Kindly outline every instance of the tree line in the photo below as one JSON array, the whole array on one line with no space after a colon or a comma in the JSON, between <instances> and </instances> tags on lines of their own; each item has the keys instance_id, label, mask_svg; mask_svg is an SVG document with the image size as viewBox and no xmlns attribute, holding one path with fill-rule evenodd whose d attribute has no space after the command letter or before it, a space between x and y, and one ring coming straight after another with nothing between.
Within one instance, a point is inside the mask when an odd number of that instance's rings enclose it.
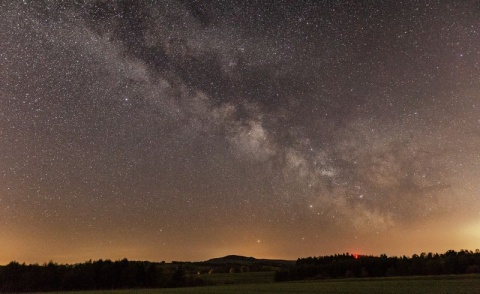
<instances>
[{"instance_id":1,"label":"tree line","mask_svg":"<svg viewBox=\"0 0 480 294\"><path fill-rule=\"evenodd\" d=\"M456 251L450 250L442 254L424 253L410 257L353 255L348 253L317 257L300 258L295 263L286 261L258 260L239 262L238 260L224 259L197 263L181 262L168 264L143 261L130 261L126 259L117 261L105 260L92 261L71 265L58 264L51 262L43 265L33 264L28 265L12 262L5 266L0 266L0 292L25 292L120 289L201 286L212 283L208 280L203 279L204 275L211 272L236 272L277 269L275 273L275 281L284 281L310 279L402 276L480 273L480 249L474 252L466 250Z\"/></svg>"},{"instance_id":2,"label":"tree line","mask_svg":"<svg viewBox=\"0 0 480 294\"><path fill-rule=\"evenodd\" d=\"M112 289L147 288L180 287L204 285L205 281L197 277L187 275L182 265L167 267L160 263L156 263L140 261L130 261L124 259L119 261L101 260L72 265L60 265L52 262L42 265L35 264L29 265L12 262L5 266L0 267L0 292L27 292L50 291L87 290Z\"/></svg>"},{"instance_id":3,"label":"tree line","mask_svg":"<svg viewBox=\"0 0 480 294\"><path fill-rule=\"evenodd\" d=\"M315 257L301 258L297 260L295 266L285 270L276 271L275 276L275 281L281 281L311 279L334 278L375 277L402 276L429 275L438 275L480 273L480 249L474 251L462 250L458 252L450 250L442 254L424 253L410 257L403 256L401 257L383 255L377 256L367 256L355 255L347 253L320 257Z\"/></svg>"}]
</instances>

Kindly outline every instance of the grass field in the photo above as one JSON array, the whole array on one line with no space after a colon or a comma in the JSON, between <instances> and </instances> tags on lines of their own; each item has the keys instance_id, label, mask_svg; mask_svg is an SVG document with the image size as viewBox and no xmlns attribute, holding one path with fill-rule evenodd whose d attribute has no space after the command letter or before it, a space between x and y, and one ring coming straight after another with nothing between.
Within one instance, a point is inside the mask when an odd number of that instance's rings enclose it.
<instances>
[{"instance_id":1,"label":"grass field","mask_svg":"<svg viewBox=\"0 0 480 294\"><path fill-rule=\"evenodd\" d=\"M241 284L253 284L274 283L274 272L246 272L244 273L238 273L232 274L226 273L208 274L200 275L199 277L215 285Z\"/></svg>"},{"instance_id":2,"label":"grass field","mask_svg":"<svg viewBox=\"0 0 480 294\"><path fill-rule=\"evenodd\" d=\"M162 289L143 289L108 291L68 292L70 294L121 294L144 293L153 294L180 293L224 293L228 294L233 293L370 293L432 293L436 294L451 293L480 293L480 275L442 276L416 277L377 278L365 279L347 279L329 280L301 281L297 282L245 284L240 282L249 280L256 275L249 273L229 275L228 279L236 279L233 283L238 282L237 284L190 288ZM266 279L266 274L264 273L259 280ZM218 276L218 282L223 276Z\"/></svg>"}]
</instances>

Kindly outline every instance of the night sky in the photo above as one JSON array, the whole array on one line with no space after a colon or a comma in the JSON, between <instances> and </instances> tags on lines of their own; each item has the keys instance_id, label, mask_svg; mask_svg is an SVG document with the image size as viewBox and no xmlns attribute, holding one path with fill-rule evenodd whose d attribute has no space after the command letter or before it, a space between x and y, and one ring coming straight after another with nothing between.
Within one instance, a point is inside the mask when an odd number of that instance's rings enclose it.
<instances>
[{"instance_id":1,"label":"night sky","mask_svg":"<svg viewBox=\"0 0 480 294\"><path fill-rule=\"evenodd\" d=\"M91 259L174 260L197 261L230 254L287 259L338 253L409 255L415 253L480 248L480 1L67 1L2 1L0 5L0 265L14 260L27 263L52 261L74 263Z\"/></svg>"}]
</instances>

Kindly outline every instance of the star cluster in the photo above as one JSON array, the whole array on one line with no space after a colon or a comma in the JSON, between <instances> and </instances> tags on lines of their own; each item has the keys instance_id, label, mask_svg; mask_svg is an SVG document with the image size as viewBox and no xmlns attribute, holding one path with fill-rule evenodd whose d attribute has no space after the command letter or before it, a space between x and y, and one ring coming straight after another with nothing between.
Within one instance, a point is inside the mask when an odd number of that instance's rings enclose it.
<instances>
[{"instance_id":1,"label":"star cluster","mask_svg":"<svg viewBox=\"0 0 480 294\"><path fill-rule=\"evenodd\" d=\"M200 260L228 254L294 259L301 256L356 251L372 254L410 254L421 251L473 248L480 240L480 186L480 6L477 2L447 1L373 1L145 1L21 1L0 3L0 232L0 263L16 260L31 262L78 262L90 259Z\"/></svg>"}]
</instances>

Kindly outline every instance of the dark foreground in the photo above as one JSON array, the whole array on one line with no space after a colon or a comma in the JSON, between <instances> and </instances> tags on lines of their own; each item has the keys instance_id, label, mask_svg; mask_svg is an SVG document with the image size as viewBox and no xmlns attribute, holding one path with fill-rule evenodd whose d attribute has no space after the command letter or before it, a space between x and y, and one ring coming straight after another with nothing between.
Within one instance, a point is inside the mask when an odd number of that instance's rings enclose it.
<instances>
[{"instance_id":1,"label":"dark foreground","mask_svg":"<svg viewBox=\"0 0 480 294\"><path fill-rule=\"evenodd\" d=\"M346 279L324 280L307 281L276 283L246 284L223 285L191 288L161 289L143 289L108 291L67 292L70 294L98 294L103 293L107 294L156 293L160 294L165 293L276 293L385 293L433 293L437 294L448 293L480 293L480 275L467 275L455 276L433 276L411 277L380 278L360 279Z\"/></svg>"},{"instance_id":2,"label":"dark foreground","mask_svg":"<svg viewBox=\"0 0 480 294\"><path fill-rule=\"evenodd\" d=\"M126 289L154 289L165 288L204 287L216 285L237 284L263 284L267 282L308 281L314 280L335 281L334 287L349 287L353 284L339 284L338 280L349 281L345 278L361 278L365 281L351 280L360 283L371 280L365 278L396 277L390 284L400 280L410 281L405 287L411 285L415 288L420 287L404 277L432 277L430 278L414 278L412 281L435 279L431 288L447 277L449 281L453 275L480 274L480 249L474 252L466 250L456 251L450 250L443 254L424 253L410 257L381 256L370 256L345 253L327 256L301 258L296 261L259 259L241 256L231 255L202 262L158 262L119 260L100 260L70 265L50 262L42 265L34 264L29 265L12 262L5 266L0 266L0 292L11 293L61 291L76 291ZM370 285L366 284L354 285L354 289L364 287L371 289L379 285L378 283ZM389 279L375 279L371 281L390 281ZM315 284L307 288L320 286ZM323 290L331 292L331 288Z\"/></svg>"}]
</instances>

